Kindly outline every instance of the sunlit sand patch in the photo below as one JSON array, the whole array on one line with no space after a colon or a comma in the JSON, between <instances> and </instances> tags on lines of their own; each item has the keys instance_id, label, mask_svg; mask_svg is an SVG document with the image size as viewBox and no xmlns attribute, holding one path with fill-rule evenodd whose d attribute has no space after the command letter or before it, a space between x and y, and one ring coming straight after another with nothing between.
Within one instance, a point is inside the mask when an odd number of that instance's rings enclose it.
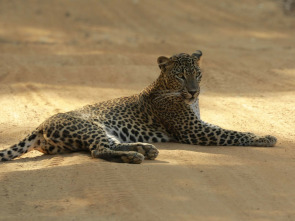
<instances>
[{"instance_id":1,"label":"sunlit sand patch","mask_svg":"<svg viewBox=\"0 0 295 221\"><path fill-rule=\"evenodd\" d=\"M90 154L88 155L82 152L80 154L74 153L55 155L45 155L42 153L38 151L32 151L21 157L7 163L1 163L1 168L0 179L1 181L1 176L11 172L24 171L36 170L40 170L53 167L66 167L68 166L82 164L91 160Z\"/></svg>"},{"instance_id":2,"label":"sunlit sand patch","mask_svg":"<svg viewBox=\"0 0 295 221\"><path fill-rule=\"evenodd\" d=\"M65 34L59 31L55 30L51 30L44 27L45 28L39 28L31 26L14 26L14 29L9 29L1 28L2 24L0 24L0 34L5 38L10 39L11 42L14 38L14 40L17 41L17 39L23 39L20 41L25 42L40 43L47 44L51 44L60 43L64 42L65 38Z\"/></svg>"},{"instance_id":3,"label":"sunlit sand patch","mask_svg":"<svg viewBox=\"0 0 295 221\"><path fill-rule=\"evenodd\" d=\"M276 32L266 31L265 32L259 31L248 31L245 33L249 36L262 39L281 39L290 38L290 36L288 34L280 32Z\"/></svg>"}]
</instances>

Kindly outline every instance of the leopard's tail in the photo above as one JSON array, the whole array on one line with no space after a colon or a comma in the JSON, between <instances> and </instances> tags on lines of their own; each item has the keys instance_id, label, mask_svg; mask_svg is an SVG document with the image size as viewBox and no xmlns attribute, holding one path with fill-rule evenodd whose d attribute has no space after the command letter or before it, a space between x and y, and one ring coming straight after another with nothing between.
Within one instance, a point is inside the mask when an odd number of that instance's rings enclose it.
<instances>
[{"instance_id":1,"label":"leopard's tail","mask_svg":"<svg viewBox=\"0 0 295 221\"><path fill-rule=\"evenodd\" d=\"M0 161L6 161L11 160L24 154L32 150L38 146L39 146L41 138L44 135L37 130L35 130L24 139L17 144L13 145L10 147L6 149L0 151Z\"/></svg>"}]
</instances>

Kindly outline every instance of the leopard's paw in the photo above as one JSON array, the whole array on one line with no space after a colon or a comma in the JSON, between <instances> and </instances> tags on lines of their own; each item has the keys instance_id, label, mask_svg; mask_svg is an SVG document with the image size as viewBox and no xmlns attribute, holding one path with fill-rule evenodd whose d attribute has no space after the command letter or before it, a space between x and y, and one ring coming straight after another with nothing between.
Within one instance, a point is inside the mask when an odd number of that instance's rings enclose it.
<instances>
[{"instance_id":1,"label":"leopard's paw","mask_svg":"<svg viewBox=\"0 0 295 221\"><path fill-rule=\"evenodd\" d=\"M158 150L154 145L146 143L143 143L139 145L138 146L143 149L144 153L143 153L146 158L146 159L153 160L158 156L159 152ZM140 150L139 152L141 153Z\"/></svg>"},{"instance_id":2,"label":"leopard's paw","mask_svg":"<svg viewBox=\"0 0 295 221\"><path fill-rule=\"evenodd\" d=\"M135 152L131 151L123 154L122 153L121 160L125 163L140 164L144 160L144 156L140 153Z\"/></svg>"},{"instance_id":3,"label":"leopard's paw","mask_svg":"<svg viewBox=\"0 0 295 221\"><path fill-rule=\"evenodd\" d=\"M254 142L254 146L270 147L276 146L275 145L277 141L277 138L273 136L269 135L265 136L257 137Z\"/></svg>"},{"instance_id":4,"label":"leopard's paw","mask_svg":"<svg viewBox=\"0 0 295 221\"><path fill-rule=\"evenodd\" d=\"M159 152L157 148L153 145L151 145L148 150L147 152L146 150L146 155L145 155L147 159L153 160L158 156Z\"/></svg>"}]
</instances>

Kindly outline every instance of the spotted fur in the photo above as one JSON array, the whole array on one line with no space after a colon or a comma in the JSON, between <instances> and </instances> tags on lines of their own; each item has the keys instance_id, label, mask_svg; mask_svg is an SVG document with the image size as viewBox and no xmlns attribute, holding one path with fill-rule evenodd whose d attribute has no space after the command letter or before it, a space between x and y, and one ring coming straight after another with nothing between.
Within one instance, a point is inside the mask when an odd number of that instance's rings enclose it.
<instances>
[{"instance_id":1,"label":"spotted fur","mask_svg":"<svg viewBox=\"0 0 295 221\"><path fill-rule=\"evenodd\" d=\"M157 80L137 95L125 97L86 106L80 109L64 113L56 114L48 119L22 141L0 152L0 160L4 161L13 159L31 150L38 150L46 154L53 154L85 150L89 150L93 157L128 163L141 163L144 158L155 159L159 152L152 143L160 142L175 141L182 143L199 145L270 146L275 146L276 138L272 136L258 136L253 134L223 129L217 126L206 123L201 120L199 111L198 98L200 91L199 85L202 77L200 66L201 51L197 51L191 55L183 53L175 55L169 58L162 56L158 58L158 63L161 73Z\"/></svg>"}]
</instances>

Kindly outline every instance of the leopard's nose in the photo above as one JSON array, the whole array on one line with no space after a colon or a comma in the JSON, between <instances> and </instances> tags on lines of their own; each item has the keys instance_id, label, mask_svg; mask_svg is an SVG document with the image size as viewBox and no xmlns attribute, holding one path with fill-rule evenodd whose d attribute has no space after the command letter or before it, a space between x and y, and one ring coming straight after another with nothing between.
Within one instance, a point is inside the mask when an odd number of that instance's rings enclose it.
<instances>
[{"instance_id":1,"label":"leopard's nose","mask_svg":"<svg viewBox=\"0 0 295 221\"><path fill-rule=\"evenodd\" d=\"M192 91L188 91L193 97L195 95L197 91L195 90L190 90Z\"/></svg>"}]
</instances>

